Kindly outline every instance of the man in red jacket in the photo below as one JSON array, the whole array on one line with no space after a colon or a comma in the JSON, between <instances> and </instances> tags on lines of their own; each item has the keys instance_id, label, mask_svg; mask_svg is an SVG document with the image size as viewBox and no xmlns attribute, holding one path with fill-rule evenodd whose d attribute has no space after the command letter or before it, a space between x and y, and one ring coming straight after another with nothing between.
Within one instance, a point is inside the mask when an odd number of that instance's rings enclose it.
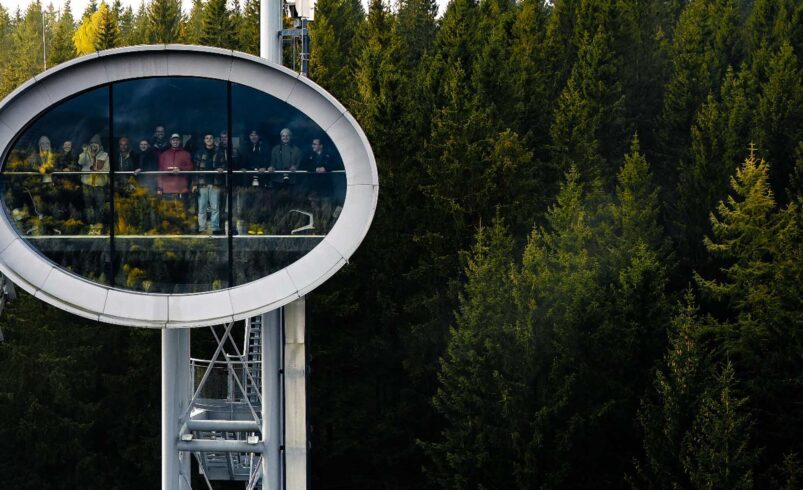
<instances>
[{"instance_id":1,"label":"man in red jacket","mask_svg":"<svg viewBox=\"0 0 803 490\"><path fill-rule=\"evenodd\" d=\"M158 187L157 192L161 197L163 201L172 201L176 205L163 208L164 212L173 207L172 213L178 212L184 218L189 217L191 204L189 184L189 174L193 169L192 159L190 153L181 147L181 135L173 133L170 139L170 147L162 152L159 156L159 170L171 173L158 174ZM178 233L185 232L184 225L179 225L175 230L164 230ZM163 217L162 222L167 220Z\"/></svg>"},{"instance_id":2,"label":"man in red jacket","mask_svg":"<svg viewBox=\"0 0 803 490\"><path fill-rule=\"evenodd\" d=\"M183 171L193 171L192 159L190 153L181 147L181 139L179 134L174 133L171 137L170 142L170 147L159 155L159 171L171 171L173 174L160 174L158 181L158 192L163 198L168 199L186 200L189 193L189 177L185 175L178 175Z\"/></svg>"}]
</instances>

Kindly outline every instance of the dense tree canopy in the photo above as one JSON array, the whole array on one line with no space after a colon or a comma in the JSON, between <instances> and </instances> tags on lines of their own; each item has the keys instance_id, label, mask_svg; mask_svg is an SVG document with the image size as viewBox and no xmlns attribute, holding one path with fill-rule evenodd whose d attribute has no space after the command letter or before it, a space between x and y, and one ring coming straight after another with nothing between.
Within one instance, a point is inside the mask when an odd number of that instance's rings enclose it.
<instances>
[{"instance_id":1,"label":"dense tree canopy","mask_svg":"<svg viewBox=\"0 0 803 490\"><path fill-rule=\"evenodd\" d=\"M310 77L340 99L361 124L372 144L380 174L380 200L372 230L347 267L308 297L313 483L326 488L799 488L803 479L803 101L803 4L796 0L450 0L439 17L435 0L319 0L311 32ZM0 319L0 480L10 488L152 488L158 480L158 335L82 321L23 296ZM95 50L142 43L194 43L258 53L259 1L196 0L186 13L178 0L148 0L133 9L101 0L74 17L68 2L59 13L37 1L14 13L0 6L0 92L3 96L45 68Z\"/></svg>"}]
</instances>

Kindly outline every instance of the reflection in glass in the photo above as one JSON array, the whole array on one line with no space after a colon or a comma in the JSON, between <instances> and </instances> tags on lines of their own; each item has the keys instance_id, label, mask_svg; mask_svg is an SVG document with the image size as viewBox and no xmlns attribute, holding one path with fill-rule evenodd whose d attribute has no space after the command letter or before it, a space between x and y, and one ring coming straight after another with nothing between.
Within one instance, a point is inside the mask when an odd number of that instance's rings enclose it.
<instances>
[{"instance_id":1,"label":"reflection in glass","mask_svg":"<svg viewBox=\"0 0 803 490\"><path fill-rule=\"evenodd\" d=\"M114 133L119 138L115 158L115 230L114 245L117 258L115 284L120 287L155 292L178 293L205 291L228 287L228 240L221 234L225 204L226 172L228 168L225 152L215 140L215 134L227 128L227 82L194 78L162 77L121 82L114 85ZM216 234L205 239L198 239L199 235ZM135 150L130 143L132 139L138 142Z\"/></svg>"},{"instance_id":2,"label":"reflection in glass","mask_svg":"<svg viewBox=\"0 0 803 490\"><path fill-rule=\"evenodd\" d=\"M345 172L340 156L327 134L303 113L276 98L248 87L218 80L182 77L156 77L123 81L87 91L50 108L21 133L5 157L0 178L4 209L21 236L56 264L92 281L130 290L166 293L202 292L244 284L286 267L316 247L332 228L341 212L346 192Z\"/></svg>"},{"instance_id":3,"label":"reflection in glass","mask_svg":"<svg viewBox=\"0 0 803 490\"><path fill-rule=\"evenodd\" d=\"M314 248L333 226L342 208L346 189L345 174L339 155L327 135L315 122L293 107L269 95L241 85L232 84L232 119L234 154L234 178L232 183L234 240L232 253L234 284L242 284L284 268Z\"/></svg>"},{"instance_id":4,"label":"reflection in glass","mask_svg":"<svg viewBox=\"0 0 803 490\"><path fill-rule=\"evenodd\" d=\"M108 132L108 87L101 87L77 96L53 108L34 121L18 138L3 164L2 187L4 208L20 235L26 238L43 254L60 266L102 284L108 284L110 279L110 215L109 158L105 145Z\"/></svg>"}]
</instances>

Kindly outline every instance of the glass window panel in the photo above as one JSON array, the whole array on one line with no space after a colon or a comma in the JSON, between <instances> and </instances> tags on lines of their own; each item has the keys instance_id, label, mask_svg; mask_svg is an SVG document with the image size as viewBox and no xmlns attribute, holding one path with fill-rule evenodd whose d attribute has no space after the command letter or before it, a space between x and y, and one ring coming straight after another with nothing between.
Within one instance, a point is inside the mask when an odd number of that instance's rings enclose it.
<instances>
[{"instance_id":1,"label":"glass window panel","mask_svg":"<svg viewBox=\"0 0 803 490\"><path fill-rule=\"evenodd\" d=\"M333 226L342 209L346 191L345 171L339 154L326 133L311 119L290 105L265 93L232 83L232 143L234 151L232 193L233 250L232 255L234 285L246 283L284 268L304 255L317 245Z\"/></svg>"},{"instance_id":2,"label":"glass window panel","mask_svg":"<svg viewBox=\"0 0 803 490\"><path fill-rule=\"evenodd\" d=\"M125 81L88 91L50 108L21 133L4 160L0 182L5 209L21 236L58 265L96 282L132 290L167 293L201 292L244 284L284 268L313 249L332 228L341 212L346 192L346 179L340 155L325 132L303 113L276 98L247 87L216 80L182 77L158 77Z\"/></svg>"},{"instance_id":3,"label":"glass window panel","mask_svg":"<svg viewBox=\"0 0 803 490\"><path fill-rule=\"evenodd\" d=\"M207 291L229 287L229 260L228 239L225 234L227 219L227 184L228 156L220 139L228 127L227 82L200 78L159 77L127 81L113 84L113 133L117 143L112 153L115 177L115 286L151 292L182 293Z\"/></svg>"},{"instance_id":4,"label":"glass window panel","mask_svg":"<svg viewBox=\"0 0 803 490\"><path fill-rule=\"evenodd\" d=\"M3 164L1 181L5 209L21 236L28 240L31 245L59 266L96 282L107 284L111 281L111 256L109 239L111 218L109 173L110 161L108 150L109 128L108 113L109 87L101 87L75 96L47 110L19 135Z\"/></svg>"}]
</instances>

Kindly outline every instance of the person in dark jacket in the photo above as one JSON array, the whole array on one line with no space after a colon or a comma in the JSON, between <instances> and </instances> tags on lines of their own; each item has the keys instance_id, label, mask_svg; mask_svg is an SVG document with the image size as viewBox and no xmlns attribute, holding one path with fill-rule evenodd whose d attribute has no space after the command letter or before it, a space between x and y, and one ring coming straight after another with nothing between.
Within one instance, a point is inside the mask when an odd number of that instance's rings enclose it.
<instances>
[{"instance_id":1,"label":"person in dark jacket","mask_svg":"<svg viewBox=\"0 0 803 490\"><path fill-rule=\"evenodd\" d=\"M203 146L195 152L194 159L195 170L203 172L215 171L215 174L200 173L196 174L192 191L198 193L198 230L201 234L207 230L207 206L211 211L210 222L212 233L216 234L220 232L220 200L222 188L225 183L224 173L226 169L225 151L221 153L215 144L213 134L209 132L204 134Z\"/></svg>"},{"instance_id":2,"label":"person in dark jacket","mask_svg":"<svg viewBox=\"0 0 803 490\"><path fill-rule=\"evenodd\" d=\"M170 143L165 137L166 135L164 126L159 125L155 127L153 136L150 142L151 147L153 152L158 156L162 152L166 150L170 147Z\"/></svg>"},{"instance_id":3,"label":"person in dark jacket","mask_svg":"<svg viewBox=\"0 0 803 490\"><path fill-rule=\"evenodd\" d=\"M116 160L115 171L136 171L140 169L134 165L138 162L136 162L131 152L128 138L124 136L118 140L118 146L119 150L115 160Z\"/></svg>"},{"instance_id":4,"label":"person in dark jacket","mask_svg":"<svg viewBox=\"0 0 803 490\"><path fill-rule=\"evenodd\" d=\"M270 208L270 200L269 191L264 188L270 187L270 180L252 172L240 178L234 195L235 217L239 233L243 233L248 227L249 222L253 223L261 219L264 212ZM269 165L269 156L259 133L255 128L248 133L248 140L239 151L238 166L241 170L265 172Z\"/></svg>"},{"instance_id":5,"label":"person in dark jacket","mask_svg":"<svg viewBox=\"0 0 803 490\"><path fill-rule=\"evenodd\" d=\"M75 171L79 170L77 154L73 151L73 145L72 141L68 140L63 142L62 151L58 156L57 161L57 168L62 171Z\"/></svg>"},{"instance_id":6,"label":"person in dark jacket","mask_svg":"<svg viewBox=\"0 0 803 490\"><path fill-rule=\"evenodd\" d=\"M158 170L158 157L153 151L147 138L142 138L138 144L138 150L133 156L135 163L135 168L142 172L147 172L143 175L139 175L138 179L141 186L142 186L152 193L156 193L158 189L158 180L157 176L149 173Z\"/></svg>"},{"instance_id":7,"label":"person in dark jacket","mask_svg":"<svg viewBox=\"0 0 803 490\"><path fill-rule=\"evenodd\" d=\"M326 150L320 138L312 139L311 150L304 159L300 169L309 173L305 176L307 184L306 186L310 194L310 198L321 198L330 199L332 195L332 181L329 172L334 171L335 159L331 153Z\"/></svg>"}]
</instances>

